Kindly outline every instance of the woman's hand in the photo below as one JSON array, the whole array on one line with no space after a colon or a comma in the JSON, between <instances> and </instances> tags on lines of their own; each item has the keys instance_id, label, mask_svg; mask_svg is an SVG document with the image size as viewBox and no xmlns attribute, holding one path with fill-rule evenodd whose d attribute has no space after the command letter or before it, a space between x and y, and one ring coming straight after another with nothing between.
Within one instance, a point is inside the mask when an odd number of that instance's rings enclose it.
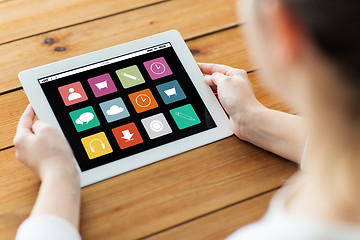
<instances>
[{"instance_id":1,"label":"woman's hand","mask_svg":"<svg viewBox=\"0 0 360 240\"><path fill-rule=\"evenodd\" d=\"M306 135L306 129L302 120L300 117L269 109L263 106L256 98L246 72L241 70L222 65L200 63L199 66L202 71L206 75L204 79L207 84L210 85L214 92L218 93L219 100L227 113L229 114L231 127L235 134L239 138L290 160L300 163L302 157Z\"/></svg>"},{"instance_id":2,"label":"woman's hand","mask_svg":"<svg viewBox=\"0 0 360 240\"><path fill-rule=\"evenodd\" d=\"M213 90L213 91L218 93L218 97L220 102L230 118L231 127L235 134L241 139L249 141L248 137L246 135L246 125L252 113L257 110L261 110L265 108L256 98L249 80L246 71L229 67L224 65L200 63L198 65L204 74L206 74L204 80Z\"/></svg>"},{"instance_id":3,"label":"woman's hand","mask_svg":"<svg viewBox=\"0 0 360 240\"><path fill-rule=\"evenodd\" d=\"M31 106L29 105L21 117L18 124L17 131L14 141L16 152L16 156L19 160L33 171L42 181L48 178L61 175L73 178L77 182L79 178L79 175L71 148L70 147L64 136L53 127L41 121L36 121L33 123L35 116L35 114Z\"/></svg>"},{"instance_id":4,"label":"woman's hand","mask_svg":"<svg viewBox=\"0 0 360 240\"><path fill-rule=\"evenodd\" d=\"M32 170L41 180L41 185L37 199L31 214L32 216L39 215L55 215L63 218L67 220L77 228L79 225L80 201L80 179L79 172L76 167L75 159L68 143L61 133L51 126L41 121L34 122L35 114L30 104L21 117L18 124L17 131L14 141L16 149L16 155L18 159Z\"/></svg>"}]
</instances>

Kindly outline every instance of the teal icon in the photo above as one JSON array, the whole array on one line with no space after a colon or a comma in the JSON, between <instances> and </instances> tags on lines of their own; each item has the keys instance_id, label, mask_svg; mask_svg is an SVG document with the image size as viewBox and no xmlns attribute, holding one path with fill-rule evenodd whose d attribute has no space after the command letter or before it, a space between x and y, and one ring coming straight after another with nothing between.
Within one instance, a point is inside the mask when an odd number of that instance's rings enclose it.
<instances>
[{"instance_id":1,"label":"teal icon","mask_svg":"<svg viewBox=\"0 0 360 240\"><path fill-rule=\"evenodd\" d=\"M69 113L77 132L79 132L92 128L96 127L100 125L100 123L95 113L93 108L91 106L83 108L71 112Z\"/></svg>"},{"instance_id":2,"label":"teal icon","mask_svg":"<svg viewBox=\"0 0 360 240\"><path fill-rule=\"evenodd\" d=\"M171 114L179 129L181 130L198 124L201 123L201 122L191 104L189 104L170 110L170 114Z\"/></svg>"},{"instance_id":3,"label":"teal icon","mask_svg":"<svg viewBox=\"0 0 360 240\"><path fill-rule=\"evenodd\" d=\"M132 66L117 70L116 73L121 83L125 89L141 84L145 83L145 81L138 68L136 65L134 65Z\"/></svg>"}]
</instances>

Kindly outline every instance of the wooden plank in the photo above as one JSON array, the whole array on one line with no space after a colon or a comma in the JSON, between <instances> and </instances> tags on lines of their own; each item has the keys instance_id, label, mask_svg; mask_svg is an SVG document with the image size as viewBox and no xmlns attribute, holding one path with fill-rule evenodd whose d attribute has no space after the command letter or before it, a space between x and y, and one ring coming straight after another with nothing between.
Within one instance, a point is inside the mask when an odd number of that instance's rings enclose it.
<instances>
[{"instance_id":1,"label":"wooden plank","mask_svg":"<svg viewBox=\"0 0 360 240\"><path fill-rule=\"evenodd\" d=\"M238 229L246 225L254 222L260 219L266 211L271 198L276 191L271 191L271 192L238 204L226 208L216 212L194 220L147 238L148 240L187 239L207 240L224 239Z\"/></svg>"},{"instance_id":2,"label":"wooden plank","mask_svg":"<svg viewBox=\"0 0 360 240\"><path fill-rule=\"evenodd\" d=\"M17 76L20 71L30 68L82 54L112 46L172 29L178 29L182 34L185 39L191 38L214 31L238 24L239 22L234 8L236 0L211 0L213 1L201 0L196 1L190 0L175 0L140 9L82 24L28 38L0 46L0 66L2 66L2 76L0 80L0 93L1 93L20 87ZM50 38L55 40L52 44L46 44L45 40Z\"/></svg>"},{"instance_id":3,"label":"wooden plank","mask_svg":"<svg viewBox=\"0 0 360 240\"><path fill-rule=\"evenodd\" d=\"M23 166L20 162L16 160L14 148L11 149L0 151L0 204L0 239L15 239L16 227L20 225L24 218L24 212L27 216L36 198L39 182L29 169ZM13 224L15 225L9 228L7 227Z\"/></svg>"},{"instance_id":4,"label":"wooden plank","mask_svg":"<svg viewBox=\"0 0 360 240\"><path fill-rule=\"evenodd\" d=\"M64 27L122 12L158 2L162 0L108 0L104 1L90 0L60 0L62 1L54 0L34 0L30 1L26 0L10 0L6 1L0 1L0 44L6 42L49 31L55 29Z\"/></svg>"},{"instance_id":5,"label":"wooden plank","mask_svg":"<svg viewBox=\"0 0 360 240\"><path fill-rule=\"evenodd\" d=\"M245 38L243 35L243 27L239 26L213 34L190 41L186 42L188 46L192 52L197 62L209 62L227 65L237 68L243 69L249 71L259 68L251 62L252 57L249 52L246 43Z\"/></svg>"},{"instance_id":6,"label":"wooden plank","mask_svg":"<svg viewBox=\"0 0 360 240\"><path fill-rule=\"evenodd\" d=\"M0 126L0 149L11 146L13 141L13 137L14 137L18 120L28 103L28 100L23 90L22 89L17 91L5 94L0 96L0 122L2 123ZM265 106L270 108L287 112L294 113L294 111L289 108L268 90L265 87L264 88L257 74L253 73L249 75L253 85L255 93L260 102L262 102ZM228 62L230 66L232 62Z\"/></svg>"},{"instance_id":7,"label":"wooden plank","mask_svg":"<svg viewBox=\"0 0 360 240\"><path fill-rule=\"evenodd\" d=\"M82 190L81 233L84 239L135 239L152 234L227 206L282 185L296 170L295 165L238 139L234 136L209 145L176 156L148 166L87 187ZM28 215L34 202L39 187L39 183L30 172L15 159L13 147L6 150L0 151L0 239L9 239L14 237L17 227Z\"/></svg>"},{"instance_id":8,"label":"wooden plank","mask_svg":"<svg viewBox=\"0 0 360 240\"><path fill-rule=\"evenodd\" d=\"M1 108L0 117L0 121L2 121L0 127L0 149L2 149L11 146L13 143L13 139L15 135L17 123L22 113L25 109L29 102L23 90L19 90L14 92L3 95L0 95L0 110Z\"/></svg>"}]
</instances>

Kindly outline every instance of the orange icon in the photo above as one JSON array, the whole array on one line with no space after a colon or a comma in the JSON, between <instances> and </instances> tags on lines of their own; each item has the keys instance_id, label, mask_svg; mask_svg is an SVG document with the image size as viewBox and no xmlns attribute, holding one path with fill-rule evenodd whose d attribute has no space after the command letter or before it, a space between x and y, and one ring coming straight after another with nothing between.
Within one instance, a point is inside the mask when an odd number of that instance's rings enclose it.
<instances>
[{"instance_id":1,"label":"orange icon","mask_svg":"<svg viewBox=\"0 0 360 240\"><path fill-rule=\"evenodd\" d=\"M159 107L155 99L150 90L151 89L146 89L141 91L130 94L129 93L129 97L137 113L139 113L152 109Z\"/></svg>"}]
</instances>

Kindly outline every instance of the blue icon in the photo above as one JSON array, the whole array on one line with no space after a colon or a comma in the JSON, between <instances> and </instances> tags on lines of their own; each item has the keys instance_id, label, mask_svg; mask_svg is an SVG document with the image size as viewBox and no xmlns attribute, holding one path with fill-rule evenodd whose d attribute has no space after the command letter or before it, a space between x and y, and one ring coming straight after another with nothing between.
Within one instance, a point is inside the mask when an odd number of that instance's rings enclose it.
<instances>
[{"instance_id":1,"label":"blue icon","mask_svg":"<svg viewBox=\"0 0 360 240\"><path fill-rule=\"evenodd\" d=\"M128 117L130 115L122 99L122 98L119 97L99 104L108 123Z\"/></svg>"},{"instance_id":2,"label":"blue icon","mask_svg":"<svg viewBox=\"0 0 360 240\"><path fill-rule=\"evenodd\" d=\"M177 80L175 80L156 86L156 87L159 93L165 104L169 104L182 100L186 98L186 96L179 84Z\"/></svg>"}]
</instances>

